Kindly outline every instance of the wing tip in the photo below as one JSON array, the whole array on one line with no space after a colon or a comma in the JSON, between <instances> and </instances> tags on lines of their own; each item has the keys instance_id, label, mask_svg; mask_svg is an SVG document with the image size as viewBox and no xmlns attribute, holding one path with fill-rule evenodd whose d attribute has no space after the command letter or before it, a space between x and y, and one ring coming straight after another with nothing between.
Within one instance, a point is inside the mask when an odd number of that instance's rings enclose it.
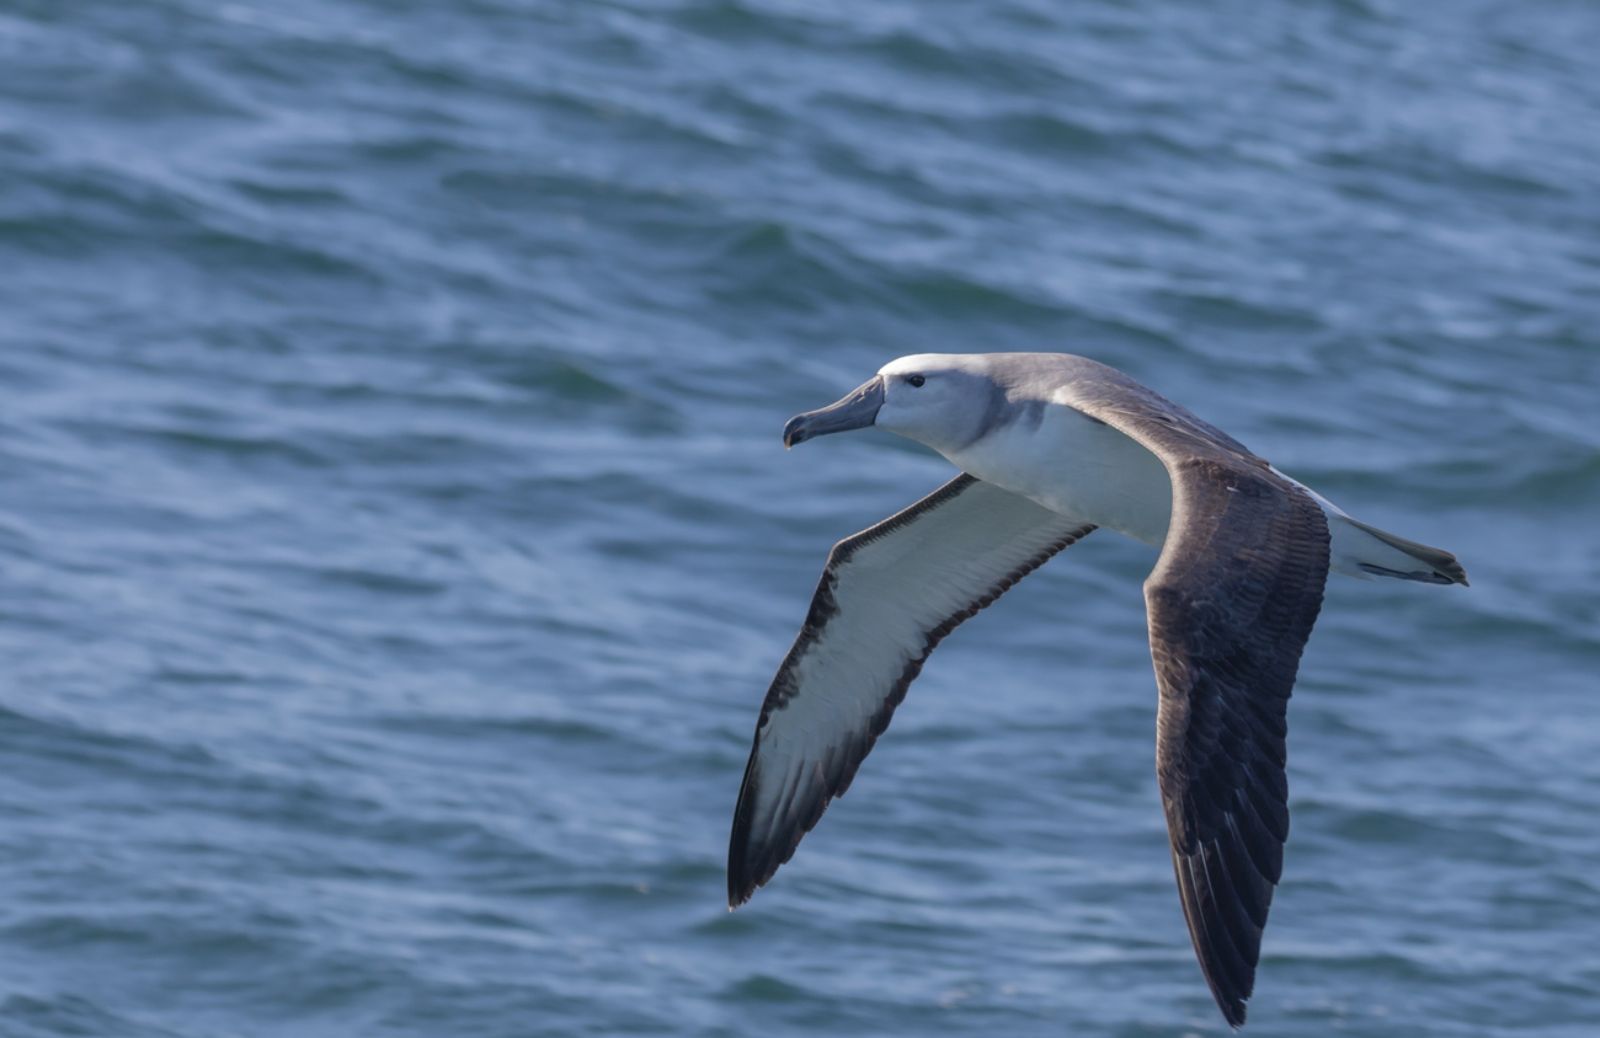
<instances>
[{"instance_id":1,"label":"wing tip","mask_svg":"<svg viewBox=\"0 0 1600 1038\"><path fill-rule=\"evenodd\" d=\"M1173 846L1173 859L1181 901L1198 965L1215 1003L1230 1028L1236 1031L1245 1025L1247 1014L1247 1004L1253 993L1259 961L1259 947L1240 949L1235 943L1235 937L1215 914L1216 892L1211 886L1208 875L1203 898L1197 877L1185 866L1190 861ZM1237 961L1230 963L1224 951L1233 951ZM1207 904L1213 906L1213 913L1207 913Z\"/></svg>"},{"instance_id":2,"label":"wing tip","mask_svg":"<svg viewBox=\"0 0 1600 1038\"><path fill-rule=\"evenodd\" d=\"M752 750L735 808L732 830L730 834L727 863L728 907L731 912L746 902L770 875L762 878L751 865L751 832L758 781L756 770L759 740Z\"/></svg>"},{"instance_id":3,"label":"wing tip","mask_svg":"<svg viewBox=\"0 0 1600 1038\"><path fill-rule=\"evenodd\" d=\"M1201 967L1214 1001L1226 1022L1232 1030L1237 1031L1245 1025L1249 1001L1253 988L1253 974L1249 986L1244 993L1235 993L1224 989L1213 971L1202 960Z\"/></svg>"},{"instance_id":4,"label":"wing tip","mask_svg":"<svg viewBox=\"0 0 1600 1038\"><path fill-rule=\"evenodd\" d=\"M1249 1000L1253 991L1253 968L1249 986L1242 994L1224 990L1214 975L1214 971L1206 968L1202 962L1202 971L1206 979L1215 1003L1226 1022L1232 1030L1237 1031L1244 1026L1246 1022Z\"/></svg>"},{"instance_id":5,"label":"wing tip","mask_svg":"<svg viewBox=\"0 0 1600 1038\"><path fill-rule=\"evenodd\" d=\"M771 879L787 858L781 858L774 853L774 847L769 843L755 844L750 841L748 826L741 832L736 830L730 845L727 869L728 906L731 912L749 901L759 889Z\"/></svg>"},{"instance_id":6,"label":"wing tip","mask_svg":"<svg viewBox=\"0 0 1600 1038\"><path fill-rule=\"evenodd\" d=\"M728 910L734 911L749 901L758 889L768 881L777 870L777 864L770 865L763 869L753 868L745 852L747 845L742 844L731 847L727 871Z\"/></svg>"},{"instance_id":7,"label":"wing tip","mask_svg":"<svg viewBox=\"0 0 1600 1038\"><path fill-rule=\"evenodd\" d=\"M755 823L756 807L761 795L761 783L757 765L759 743L751 755L735 811L727 858L728 899L730 912L749 901L756 891L770 881L779 869L792 858L803 836L815 826L832 797L823 795L810 811L794 817L790 825L775 832L769 822L758 835Z\"/></svg>"},{"instance_id":8,"label":"wing tip","mask_svg":"<svg viewBox=\"0 0 1600 1038\"><path fill-rule=\"evenodd\" d=\"M727 868L727 891L729 912L734 911L748 901L760 884L754 881L747 867L742 850L742 841L738 841L736 832L735 840L731 843Z\"/></svg>"}]
</instances>

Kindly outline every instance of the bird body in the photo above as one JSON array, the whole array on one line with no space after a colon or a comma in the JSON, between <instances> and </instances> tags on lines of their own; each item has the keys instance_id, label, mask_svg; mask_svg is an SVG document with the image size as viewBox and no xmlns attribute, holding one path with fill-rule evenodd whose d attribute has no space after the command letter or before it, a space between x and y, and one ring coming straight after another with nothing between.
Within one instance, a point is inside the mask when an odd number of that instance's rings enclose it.
<instances>
[{"instance_id":1,"label":"bird body","mask_svg":"<svg viewBox=\"0 0 1600 1038\"><path fill-rule=\"evenodd\" d=\"M1467 583L1453 555L1362 524L1272 466L1231 437L1116 370L1084 357L1037 354L912 355L894 361L840 402L790 419L785 444L875 424L934 448L963 473L912 507L834 545L801 632L766 693L734 820L729 857L729 905L740 905L786 861L834 797L842 794L939 639L1058 552L1102 526L1162 549L1144 588L1158 690L1157 771L1183 910L1203 975L1229 1024L1242 1025L1287 832L1286 708L1300 656L1318 614L1328 571L1438 583Z\"/></svg>"},{"instance_id":2,"label":"bird body","mask_svg":"<svg viewBox=\"0 0 1600 1038\"><path fill-rule=\"evenodd\" d=\"M1025 419L1003 427L965 447L945 455L958 469L1026 498L1054 512L1118 532L1157 548L1164 542L1170 520L1172 497L1170 479L1158 458L1127 435L1067 405L1048 404L1039 408L1036 421Z\"/></svg>"},{"instance_id":3,"label":"bird body","mask_svg":"<svg viewBox=\"0 0 1600 1038\"><path fill-rule=\"evenodd\" d=\"M932 445L960 470L1027 498L1059 514L1075 517L1158 548L1165 540L1171 512L1171 479L1159 456L1114 425L1094 417L1074 404L1074 387L1097 386L1133 392L1145 402L1160 401L1164 415L1180 416L1242 457L1252 459L1317 502L1328 522L1331 539L1330 569L1345 575L1365 577L1414 571L1417 560L1395 544L1399 539L1358 522L1318 493L1267 465L1238 443L1175 404L1159 397L1121 372L1089 359L1068 354L915 355L898 359L883 369L884 377L929 370L956 369L990 381L1006 398L1005 406L989 410L979 435L958 445L936 438ZM1413 542L1402 542L1412 549L1431 550ZM893 430L892 419L874 423Z\"/></svg>"}]
</instances>

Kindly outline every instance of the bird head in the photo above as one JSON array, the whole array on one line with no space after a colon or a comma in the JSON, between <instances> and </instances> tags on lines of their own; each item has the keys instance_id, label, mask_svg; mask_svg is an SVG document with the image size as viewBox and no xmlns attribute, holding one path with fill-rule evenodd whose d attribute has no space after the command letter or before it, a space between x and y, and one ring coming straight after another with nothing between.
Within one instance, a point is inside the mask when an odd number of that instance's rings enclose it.
<instances>
[{"instance_id":1,"label":"bird head","mask_svg":"<svg viewBox=\"0 0 1600 1038\"><path fill-rule=\"evenodd\" d=\"M983 369L981 356L922 354L898 358L881 368L874 377L831 405L791 417L784 430L784 443L788 447L822 435L875 425L942 451L972 443L986 428L1004 394Z\"/></svg>"}]
</instances>

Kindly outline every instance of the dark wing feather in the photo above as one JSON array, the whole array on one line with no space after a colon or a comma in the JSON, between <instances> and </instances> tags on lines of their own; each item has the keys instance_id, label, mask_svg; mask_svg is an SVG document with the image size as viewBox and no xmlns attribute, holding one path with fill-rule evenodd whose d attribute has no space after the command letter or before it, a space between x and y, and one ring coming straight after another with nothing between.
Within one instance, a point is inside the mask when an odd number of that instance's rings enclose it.
<instances>
[{"instance_id":1,"label":"dark wing feather","mask_svg":"<svg viewBox=\"0 0 1600 1038\"><path fill-rule=\"evenodd\" d=\"M1191 458L1175 466L1175 513L1166 549L1145 587L1152 651L1159 688L1157 768L1183 907L1202 970L1225 1017L1234 1027L1243 1024L1273 890L1279 878L1289 822L1285 765L1286 709L1301 655L1319 611L1328 564L1328 534L1323 511L1303 492L1257 467Z\"/></svg>"},{"instance_id":2,"label":"dark wing feather","mask_svg":"<svg viewBox=\"0 0 1600 1038\"><path fill-rule=\"evenodd\" d=\"M1303 489L1282 477L1236 441L1109 368L1102 376L1072 385L1063 400L1138 440L1164 462L1172 481L1174 509L1162 553L1145 586L1151 648L1159 689L1157 768L1183 910L1202 971L1228 1023L1243 1025L1289 824L1285 762L1286 710L1300 658L1320 609L1329 560L1329 535L1323 511Z\"/></svg>"},{"instance_id":3,"label":"dark wing feather","mask_svg":"<svg viewBox=\"0 0 1600 1038\"><path fill-rule=\"evenodd\" d=\"M740 905L790 857L832 799L844 792L934 647L948 633L1061 550L1094 528L963 474L904 511L837 544L831 552L804 625L767 692L735 812L729 851L728 877L730 906Z\"/></svg>"}]
</instances>

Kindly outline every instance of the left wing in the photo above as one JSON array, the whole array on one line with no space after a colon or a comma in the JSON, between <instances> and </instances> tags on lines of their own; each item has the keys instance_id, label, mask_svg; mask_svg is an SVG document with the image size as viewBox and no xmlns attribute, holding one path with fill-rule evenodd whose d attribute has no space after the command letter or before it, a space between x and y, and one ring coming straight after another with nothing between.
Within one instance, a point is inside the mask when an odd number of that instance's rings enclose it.
<instances>
[{"instance_id":1,"label":"left wing","mask_svg":"<svg viewBox=\"0 0 1600 1038\"><path fill-rule=\"evenodd\" d=\"M1145 584L1151 650L1158 684L1157 771L1183 910L1203 974L1228 1024L1242 1026L1255 978L1262 938L1287 836L1286 710L1301 656L1320 609L1329 561L1329 531L1321 508L1304 488L1285 478L1235 440L1120 373L1105 369L1068 387L1061 401L1113 426L1150 450L1169 471L1173 497L1171 520L1161 555Z\"/></svg>"},{"instance_id":2,"label":"left wing","mask_svg":"<svg viewBox=\"0 0 1600 1038\"><path fill-rule=\"evenodd\" d=\"M945 635L1064 548L1095 529L964 473L902 512L834 545L800 633L766 694L734 817L728 866L729 906L741 905L787 861L834 797L842 795L934 647Z\"/></svg>"},{"instance_id":3,"label":"left wing","mask_svg":"<svg viewBox=\"0 0 1600 1038\"><path fill-rule=\"evenodd\" d=\"M1289 825L1286 771L1286 709L1302 653L1320 609L1329 558L1329 536L1322 510L1305 492L1248 463L1186 457L1172 462L1175 508L1167 545L1145 586L1151 648L1159 689L1157 767L1182 905L1202 971L1228 1023L1242 1026Z\"/></svg>"}]
</instances>

